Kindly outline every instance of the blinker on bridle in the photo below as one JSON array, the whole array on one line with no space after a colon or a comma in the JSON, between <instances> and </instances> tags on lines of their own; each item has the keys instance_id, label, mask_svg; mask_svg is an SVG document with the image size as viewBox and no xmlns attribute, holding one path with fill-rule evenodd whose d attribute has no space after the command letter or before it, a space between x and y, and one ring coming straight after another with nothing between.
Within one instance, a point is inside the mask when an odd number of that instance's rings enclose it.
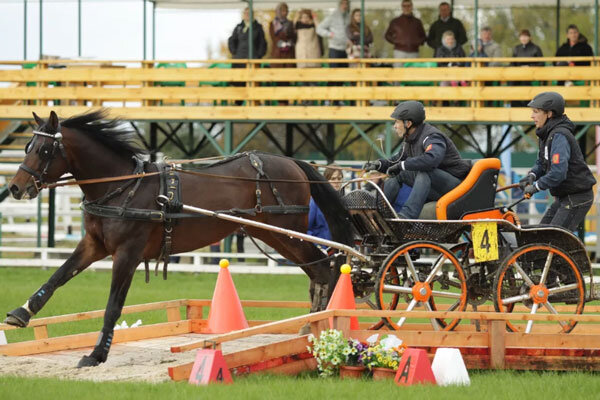
<instances>
[{"instance_id":1,"label":"blinker on bridle","mask_svg":"<svg viewBox=\"0 0 600 400\"><path fill-rule=\"evenodd\" d=\"M31 141L27 144L25 149L26 153L30 152L37 136L47 137L53 140L52 144L48 143L44 143L38 150L39 159L46 163L41 173L38 172L32 169L23 163L19 167L34 178L34 184L39 193L46 183L44 180L44 176L46 176L51 164L55 157L57 148L68 165L68 161L62 140L63 137L59 125L59 130L54 134L52 134L35 130L32 132L34 136Z\"/></svg>"}]
</instances>

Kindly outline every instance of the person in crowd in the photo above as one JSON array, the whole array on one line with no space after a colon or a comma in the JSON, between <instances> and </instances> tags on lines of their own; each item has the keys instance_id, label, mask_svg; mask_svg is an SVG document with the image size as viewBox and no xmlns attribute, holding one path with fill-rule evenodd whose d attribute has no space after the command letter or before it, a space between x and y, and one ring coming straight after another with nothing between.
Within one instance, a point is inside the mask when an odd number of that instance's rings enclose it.
<instances>
[{"instance_id":1,"label":"person in crowd","mask_svg":"<svg viewBox=\"0 0 600 400\"><path fill-rule=\"evenodd\" d=\"M540 47L535 44L531 41L531 35L529 29L522 29L519 34L519 40L520 44L514 47L512 55L514 57L543 57L543 53ZM545 64L542 62L512 62L511 65L516 66L542 66Z\"/></svg>"},{"instance_id":2,"label":"person in crowd","mask_svg":"<svg viewBox=\"0 0 600 400\"><path fill-rule=\"evenodd\" d=\"M539 140L539 153L535 164L526 176L520 180L519 185L524 192L525 197L529 198L538 191L549 190L551 195L555 198L553 203L546 211L540 223L563 227L574 232L584 220L587 213L592 205L594 196L593 189L596 181L589 167L573 134L576 127L564 113L565 99L557 92L543 92L534 97L528 105L532 110L531 117L536 127L536 134Z\"/></svg>"},{"instance_id":3,"label":"person in crowd","mask_svg":"<svg viewBox=\"0 0 600 400\"><path fill-rule=\"evenodd\" d=\"M361 58L361 38L360 34L361 28L361 10L357 8L351 11L350 23L346 29L346 33L348 41L346 51L349 59ZM364 31L364 43L363 58L369 58L372 56L371 51L371 46L373 42L373 35L371 30L365 22ZM356 64L351 65L355 66Z\"/></svg>"},{"instance_id":4,"label":"person in crowd","mask_svg":"<svg viewBox=\"0 0 600 400\"><path fill-rule=\"evenodd\" d=\"M390 117L395 120L394 129L400 138L405 137L401 150L390 159L381 159L367 163L362 167L366 171L375 170L386 173L391 176L385 183L384 191L387 198L395 200L401 184L406 184L412 188L408 198L398 213L399 218L410 219L417 219L426 201L435 201L458 185L469 173L471 166L470 162L461 158L454 143L438 129L425 122L425 109L422 103L415 101L405 101L397 106Z\"/></svg>"},{"instance_id":5,"label":"person in crowd","mask_svg":"<svg viewBox=\"0 0 600 400\"><path fill-rule=\"evenodd\" d=\"M431 25L427 38L427 44L435 51L442 46L442 37L445 32L449 30L453 32L458 46L460 47L467 42L467 35L462 22L452 16L452 11L449 3L444 1L439 6L439 19Z\"/></svg>"},{"instance_id":6,"label":"person in crowd","mask_svg":"<svg viewBox=\"0 0 600 400\"><path fill-rule=\"evenodd\" d=\"M390 43L394 45L394 58L400 59L405 58L418 58L419 54L419 47L424 44L427 37L421 20L413 15L413 4L412 0L403 0L401 4L402 10L402 14L398 17L392 19L385 33L385 39ZM402 67L403 63L394 63L394 67Z\"/></svg>"},{"instance_id":7,"label":"person in crowd","mask_svg":"<svg viewBox=\"0 0 600 400\"><path fill-rule=\"evenodd\" d=\"M249 9L247 6L243 12L243 20L234 29L232 34L228 40L228 46L233 58L236 59L249 59L249 32L250 24ZM265 56L267 48L264 31L261 24L255 20L252 22L253 34L252 42L253 44L253 58L259 59ZM237 64L237 66L244 67L244 65Z\"/></svg>"},{"instance_id":8,"label":"person in crowd","mask_svg":"<svg viewBox=\"0 0 600 400\"><path fill-rule=\"evenodd\" d=\"M331 236L327 222L322 212L311 197L309 204L309 216L307 233L310 235L316 236L324 239L331 240ZM334 163L325 168L324 176L337 191L341 190L343 175L342 171Z\"/></svg>"},{"instance_id":9,"label":"person in crowd","mask_svg":"<svg viewBox=\"0 0 600 400\"><path fill-rule=\"evenodd\" d=\"M268 27L272 45L271 50L271 58L276 59L295 59L295 53L294 49L296 40L296 35L293 22L288 19L288 8L287 4L282 2L278 4L275 10L275 17ZM294 67L294 64L290 63L288 64L277 64L273 67Z\"/></svg>"},{"instance_id":10,"label":"person in crowd","mask_svg":"<svg viewBox=\"0 0 600 400\"><path fill-rule=\"evenodd\" d=\"M531 35L528 29L522 29L519 34L519 38L520 44L513 49L513 57L543 57L543 53L540 47L535 44L531 41ZM526 61L522 62L512 62L511 65L524 67L533 66L544 66L544 62L529 62ZM525 101L511 101L511 107L525 107L528 103ZM532 81L515 81L511 83L514 86L530 86Z\"/></svg>"},{"instance_id":11,"label":"person in crowd","mask_svg":"<svg viewBox=\"0 0 600 400\"><path fill-rule=\"evenodd\" d=\"M483 44L483 42L481 39L477 39L476 44L477 42L477 52L475 52L475 43L472 43L470 47L471 47L471 51L469 55L469 57L480 57L478 58L488 57L488 56L485 52ZM470 66L470 63L467 63L467 66Z\"/></svg>"},{"instance_id":12,"label":"person in crowd","mask_svg":"<svg viewBox=\"0 0 600 400\"><path fill-rule=\"evenodd\" d=\"M483 50L487 57L494 58L499 58L503 56L501 47L498 43L493 40L492 36L492 32L491 27L487 26L482 28L480 32L480 36L482 43ZM489 66L500 66L503 64L500 62L491 62L486 64Z\"/></svg>"},{"instance_id":13,"label":"person in crowd","mask_svg":"<svg viewBox=\"0 0 600 400\"><path fill-rule=\"evenodd\" d=\"M337 58L347 58L346 47L347 43L346 28L350 22L349 10L350 6L349 0L340 0L338 4L338 8L321 22L321 23L317 25L317 33L322 37L328 39L328 58L334 59ZM333 68L347 67L347 63L332 63L329 65Z\"/></svg>"},{"instance_id":14,"label":"person in crowd","mask_svg":"<svg viewBox=\"0 0 600 400\"><path fill-rule=\"evenodd\" d=\"M453 31L447 31L443 33L442 44L436 51L434 55L435 58L462 58L466 56L462 47L457 45ZM463 81L441 81L439 86L464 86L467 84ZM465 65L465 64L453 61L447 62L437 62L438 67L453 67ZM445 102L443 105L450 105Z\"/></svg>"},{"instance_id":15,"label":"person in crowd","mask_svg":"<svg viewBox=\"0 0 600 400\"><path fill-rule=\"evenodd\" d=\"M593 52L592 49L588 43L586 37L580 33L578 27L572 23L567 29L567 41L556 51L556 57L570 57L593 56ZM566 62L560 62L556 65L572 65L581 66L590 65L590 61L568 61Z\"/></svg>"},{"instance_id":16,"label":"person in crowd","mask_svg":"<svg viewBox=\"0 0 600 400\"><path fill-rule=\"evenodd\" d=\"M297 38L295 53L297 60L308 59L317 59L322 57L322 46L321 41L316 32L316 14L312 11L308 9L302 9L297 13L295 27ZM321 63L305 63L297 62L297 68L309 68L320 67Z\"/></svg>"}]
</instances>

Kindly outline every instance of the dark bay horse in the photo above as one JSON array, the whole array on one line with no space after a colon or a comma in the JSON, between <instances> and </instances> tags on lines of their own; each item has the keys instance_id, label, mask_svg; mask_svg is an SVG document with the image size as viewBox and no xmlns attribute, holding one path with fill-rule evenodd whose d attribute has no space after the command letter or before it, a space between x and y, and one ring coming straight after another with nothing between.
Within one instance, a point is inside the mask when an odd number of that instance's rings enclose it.
<instances>
[{"instance_id":1,"label":"dark bay horse","mask_svg":"<svg viewBox=\"0 0 600 400\"><path fill-rule=\"evenodd\" d=\"M144 151L133 143L134 132L122 129L119 120L105 120L105 111L96 111L60 121L53 111L47 122L33 114L39 126L26 148L26 157L8 186L14 198L36 197L42 184L53 183L68 171L77 180L124 176L132 174L136 165L135 156ZM163 223L97 216L86 212L84 218L86 233L70 257L22 306L8 313L5 323L25 327L32 316L39 312L57 289L94 262L109 255L113 258L112 281L102 329L97 343L91 354L82 358L78 366L95 366L107 359L115 324L120 316L134 273L141 261L159 258L165 233ZM257 153L264 165L264 171L286 205L308 206L311 195L325 215L335 242L352 245L352 232L348 217L337 193L322 176L306 163L281 156ZM252 166L248 154L218 162L201 170L203 174L179 174L182 199L184 204L212 210L235 209L253 209L257 204L257 170ZM125 201L131 209L160 210L157 201L160 184L159 175L142 178L133 196L129 194L133 185L119 191L127 181L104 182L80 185L87 201L103 199L105 205L122 206ZM213 218L182 218L173 224L171 254L190 251L216 242L240 228L238 224ZM323 253L312 244L277 233L248 227L246 232L271 246L286 258L298 264L323 260ZM327 260L311 265L302 267L311 280L311 312L323 309L332 290L337 275ZM308 216L306 212L285 214L262 212L246 218L301 232L307 231ZM260 178L261 202L263 207L277 205L277 200L268 182ZM157 171L157 164L146 163L142 165L146 172ZM242 179L224 179L224 175Z\"/></svg>"}]
</instances>

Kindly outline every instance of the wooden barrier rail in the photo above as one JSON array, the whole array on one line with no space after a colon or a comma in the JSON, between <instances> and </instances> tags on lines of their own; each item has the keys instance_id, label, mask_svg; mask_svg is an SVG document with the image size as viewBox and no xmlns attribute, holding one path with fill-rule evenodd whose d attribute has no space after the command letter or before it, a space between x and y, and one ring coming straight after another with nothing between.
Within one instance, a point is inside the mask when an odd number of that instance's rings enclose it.
<instances>
[{"instance_id":1,"label":"wooden barrier rail","mask_svg":"<svg viewBox=\"0 0 600 400\"><path fill-rule=\"evenodd\" d=\"M486 66L487 62L555 62L567 59L550 57L541 59L521 58L486 59L476 58L448 59L418 59L418 63L443 61L468 62L470 66L425 68L417 67L395 68L374 66L397 61L389 59L348 61L355 64L356 68L278 68L279 60L235 60L244 68L207 68L208 62L198 62L199 66L184 68L156 68L158 61L129 62L122 65L107 61L87 62L64 60L41 61L32 69L14 69L18 62L0 62L0 82L7 82L10 87L0 87L0 115L6 119L29 119L32 110L46 115L51 109L57 110L63 118L86 111L89 106L111 105L113 115L132 120L322 121L388 121L393 103L410 99L427 102L429 121L474 122L530 122L529 110L521 107L512 108L491 106L491 102L525 101L543 91L556 89L568 102L567 114L576 122L600 122L600 71L599 58L593 57L568 59L589 62L590 66L532 66L527 68ZM345 101L344 105L336 107L322 107L322 101ZM457 87L437 86L448 81L459 82ZM447 101L464 103L453 107L437 103ZM577 86L563 86L562 81L577 81ZM328 82L339 82L349 86L328 86ZM292 82L289 86L277 86L277 82ZM232 60L218 60L222 64L231 64ZM510 86L517 81L527 86Z\"/></svg>"}]
</instances>

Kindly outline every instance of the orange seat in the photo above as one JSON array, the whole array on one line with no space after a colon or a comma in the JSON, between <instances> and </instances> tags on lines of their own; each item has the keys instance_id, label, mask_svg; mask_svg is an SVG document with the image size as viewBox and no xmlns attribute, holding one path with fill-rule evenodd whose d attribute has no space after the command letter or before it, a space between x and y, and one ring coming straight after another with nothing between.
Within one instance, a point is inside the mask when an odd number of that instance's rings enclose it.
<instances>
[{"instance_id":1,"label":"orange seat","mask_svg":"<svg viewBox=\"0 0 600 400\"><path fill-rule=\"evenodd\" d=\"M500 160L496 158L487 158L476 161L466 178L455 188L443 196L437 201L436 210L436 216L438 220L456 220L461 218L465 214L473 211L491 209L494 205L498 175L501 165Z\"/></svg>"}]
</instances>

